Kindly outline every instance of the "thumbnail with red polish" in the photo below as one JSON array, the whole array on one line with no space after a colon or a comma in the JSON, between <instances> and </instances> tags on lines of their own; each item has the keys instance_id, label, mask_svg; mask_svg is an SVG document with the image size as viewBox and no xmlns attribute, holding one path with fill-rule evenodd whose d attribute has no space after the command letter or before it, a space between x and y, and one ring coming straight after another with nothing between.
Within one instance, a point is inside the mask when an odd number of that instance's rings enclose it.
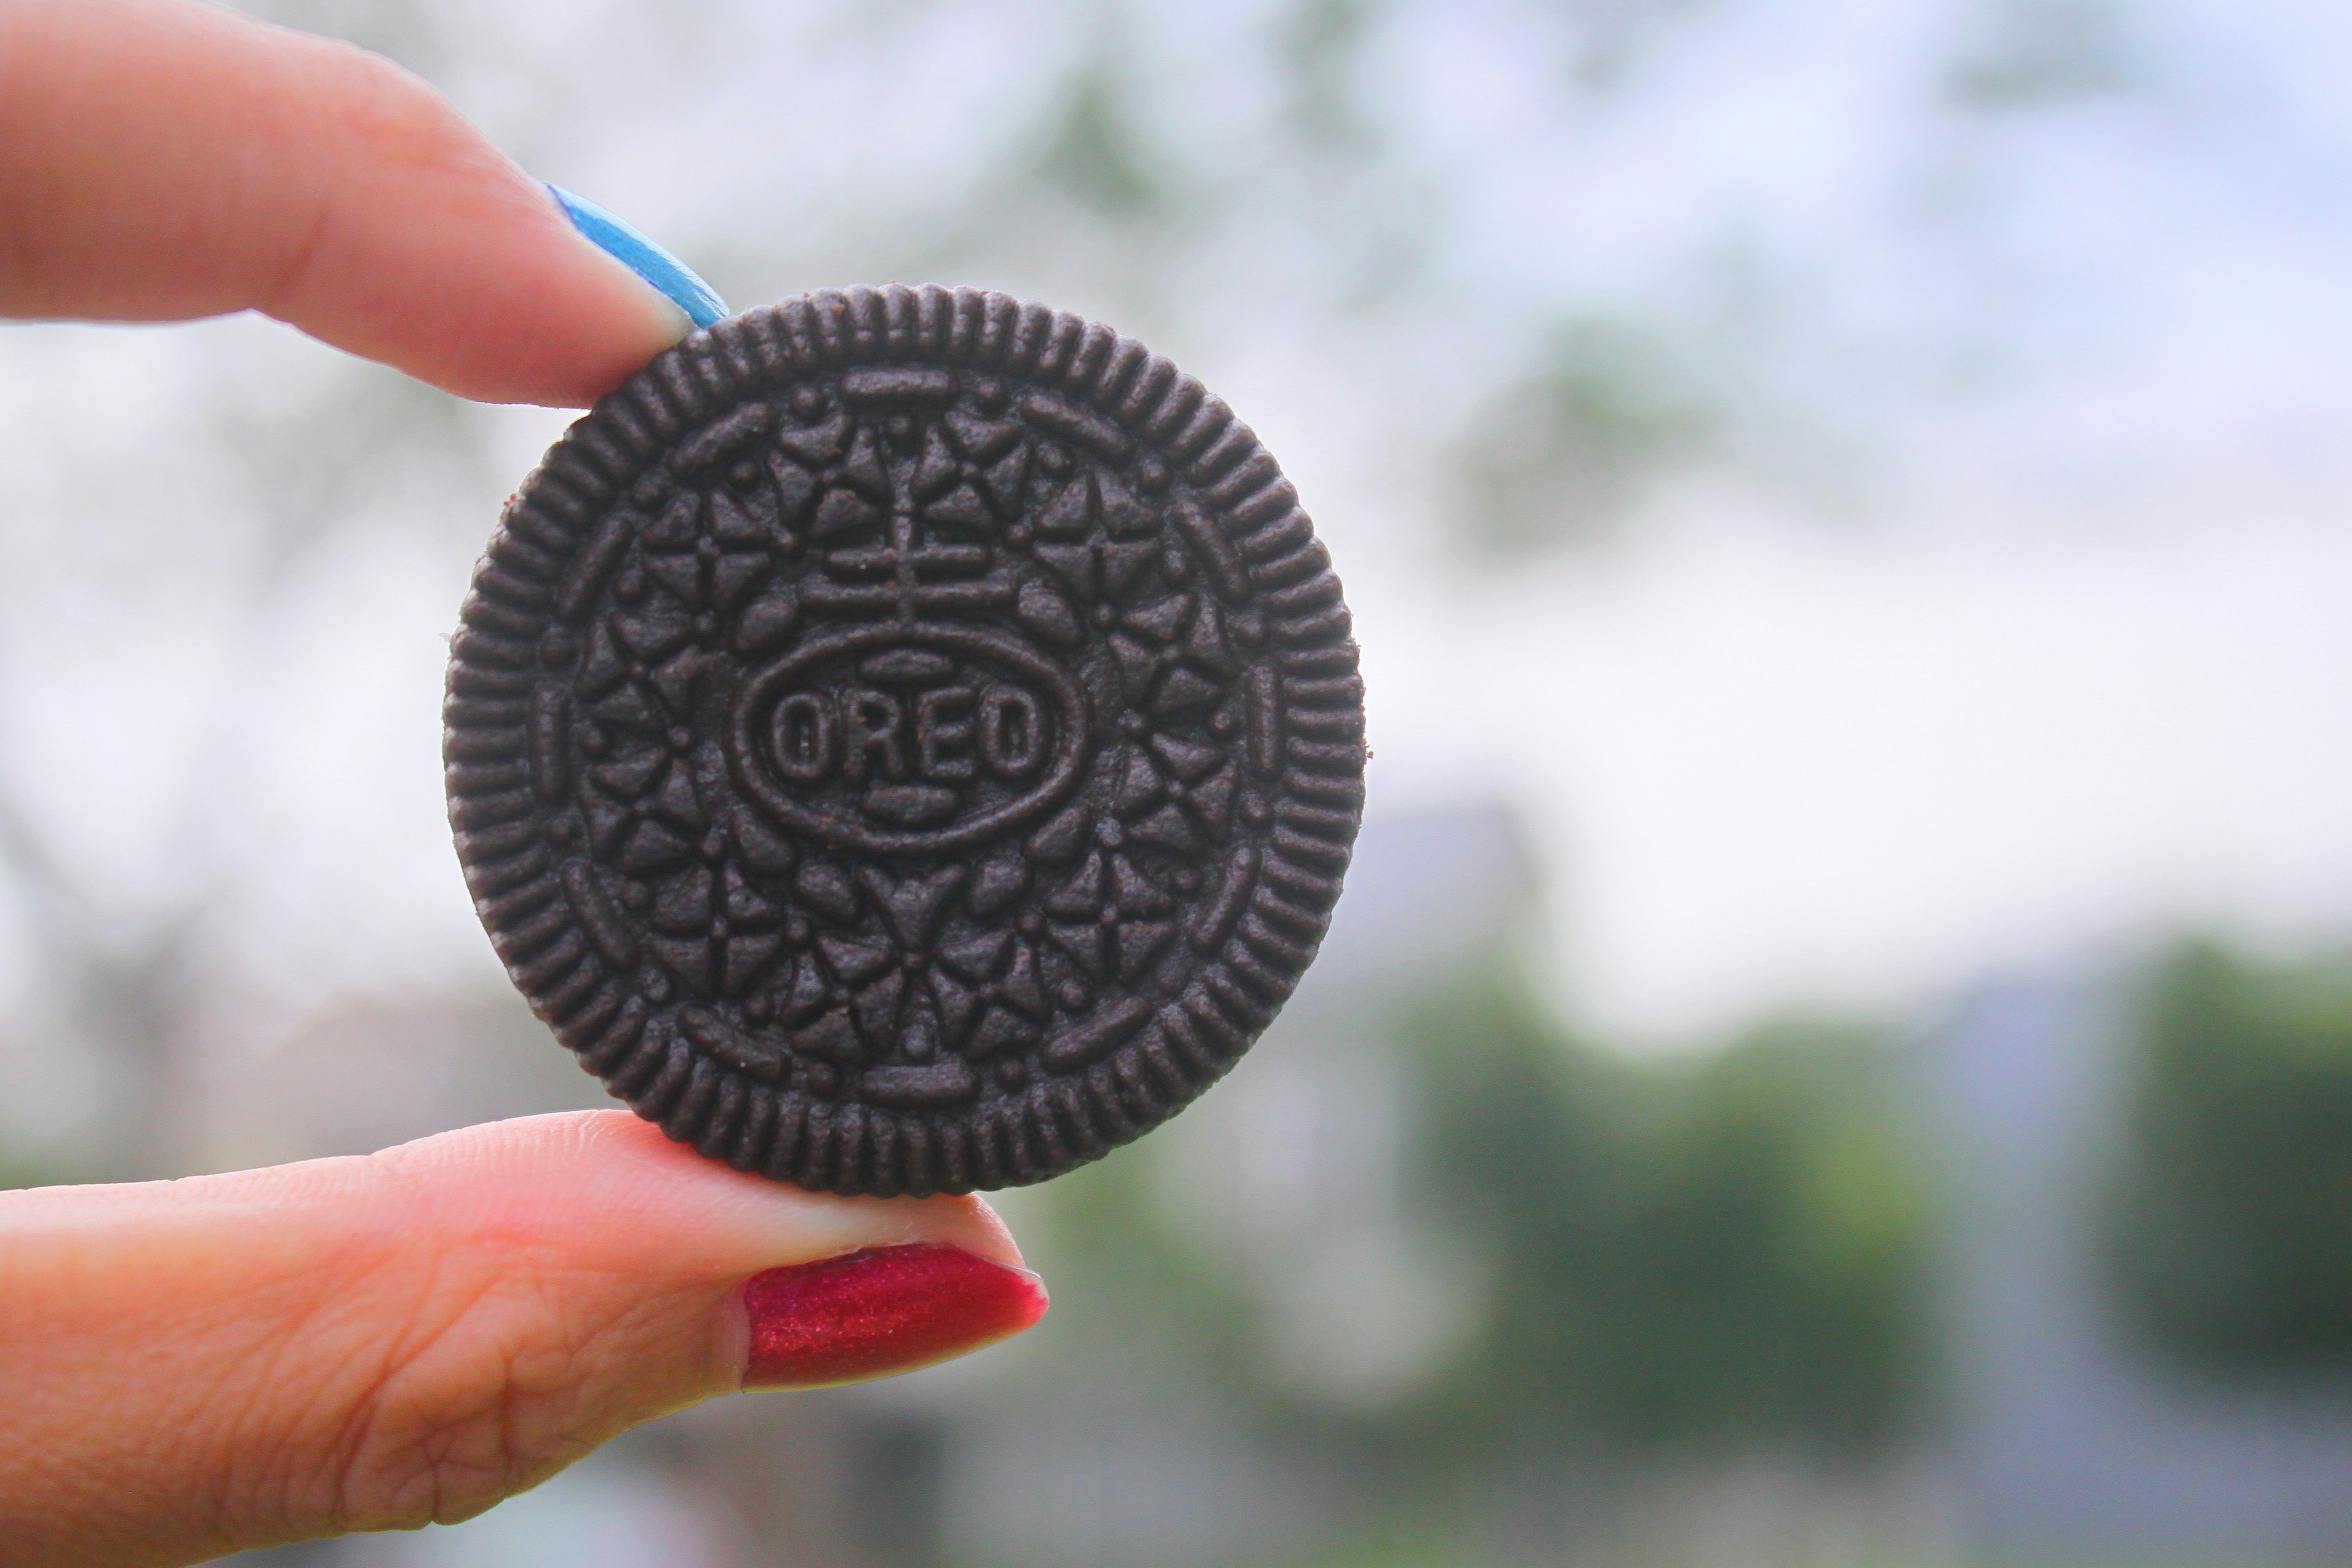
<instances>
[{"instance_id":1,"label":"thumbnail with red polish","mask_svg":"<svg viewBox=\"0 0 2352 1568\"><path fill-rule=\"evenodd\" d=\"M853 1381L911 1369L957 1355L1024 1330L1044 1316L1049 1299L1036 1277L937 1242L873 1249L759 1274L745 1288L752 1340L744 1386L751 1389L809 1387Z\"/></svg>"}]
</instances>

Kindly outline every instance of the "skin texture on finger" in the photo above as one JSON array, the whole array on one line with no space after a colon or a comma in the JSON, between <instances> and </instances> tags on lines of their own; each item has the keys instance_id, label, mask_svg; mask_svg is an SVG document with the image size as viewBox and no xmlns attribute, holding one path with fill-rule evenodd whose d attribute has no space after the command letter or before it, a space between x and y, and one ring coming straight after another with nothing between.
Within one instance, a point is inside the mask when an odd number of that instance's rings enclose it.
<instances>
[{"instance_id":1,"label":"skin texture on finger","mask_svg":"<svg viewBox=\"0 0 2352 1568\"><path fill-rule=\"evenodd\" d=\"M631 1424L741 1385L760 1366L745 1305L746 1282L873 1248L882 1259L953 1252L975 1294L990 1314L959 1352L1033 1323L1043 1302L1002 1224L977 1198L851 1199L805 1193L703 1160L624 1111L541 1117L468 1129L373 1155L173 1182L0 1193L0 1375L9 1419L0 1425L0 1535L9 1563L165 1564L346 1530L392 1528L463 1519L552 1473ZM868 1373L938 1359L919 1332L894 1362L865 1362ZM990 1305L1009 1289L1034 1291L1033 1309L1010 1316Z\"/></svg>"},{"instance_id":2,"label":"skin texture on finger","mask_svg":"<svg viewBox=\"0 0 2352 1568\"><path fill-rule=\"evenodd\" d=\"M376 55L181 0L0 0L0 316L127 321L184 319L254 309L473 399L579 406L592 401L689 330L679 310L577 231L545 188L522 172L425 83Z\"/></svg>"}]
</instances>

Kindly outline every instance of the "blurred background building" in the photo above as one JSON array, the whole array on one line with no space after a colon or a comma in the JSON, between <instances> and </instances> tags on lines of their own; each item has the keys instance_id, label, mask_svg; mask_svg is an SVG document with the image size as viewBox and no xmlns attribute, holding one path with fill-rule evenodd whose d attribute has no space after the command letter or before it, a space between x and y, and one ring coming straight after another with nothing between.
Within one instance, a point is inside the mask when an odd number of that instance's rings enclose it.
<instances>
[{"instance_id":1,"label":"blurred background building","mask_svg":"<svg viewBox=\"0 0 2352 1568\"><path fill-rule=\"evenodd\" d=\"M642 221L739 302L886 279L994 285L1116 323L1212 382L1282 455L1349 584L1371 693L1373 810L1323 960L1233 1080L1148 1141L1002 1205L1057 1298L1041 1331L979 1358L874 1388L727 1402L664 1421L465 1527L266 1553L270 1566L1403 1568L1573 1563L1905 1568L2306 1568L2352 1561L2352 540L2352 310L2352 10L2314 0L1201 0L724 0L673 8L595 0L255 0L253 11L384 49L439 84L531 168ZM8 327L0 371L0 1180L158 1175L365 1149L473 1120L600 1101L507 987L467 906L442 818L437 702L455 606L499 504L566 416L466 406L247 318L165 331Z\"/></svg>"},{"instance_id":2,"label":"blurred background building","mask_svg":"<svg viewBox=\"0 0 2352 1568\"><path fill-rule=\"evenodd\" d=\"M2214 1139L2254 1144L2162 1173L2134 1168L2165 1116L2216 1117L2157 1055L2170 1043L2196 1053L2262 1053L2262 1020L2243 1014L2168 1042L2166 1017L2134 1016L2113 976L2056 976L1980 988L1928 1042L1927 1072L1946 1160L1948 1282L1942 1301L1951 1383L1949 1484L1970 1538L2029 1550L2114 1551L2203 1559L2251 1552L2262 1561L2332 1562L2352 1553L2352 1401L2342 1375L2341 1240L2270 1251L2258 1215L2230 1212L2225 1188L2251 1184L2255 1203L2341 1236L2344 1216L2326 1213L2325 1172L2298 1161L2280 1101L2241 1103ZM2201 988L2226 989L2245 982L2212 953L2179 954L2160 981L2175 1009ZM2308 1312L2335 1316L2334 1349L2298 1353L2284 1323ZM2228 1295L2227 1313L2250 1321L2177 1320L2205 1288ZM2145 1206L2161 1244L2118 1228L2117 1205ZM2276 1065L2245 1074L2257 1097L2297 1092ZM2279 1266L2319 1272L2305 1286L2272 1276ZM2330 978L2334 1008L2352 1000L2341 973ZM2270 976L2257 983L2275 999L2296 982ZM2325 1052L2345 1050L2340 1022ZM2157 1096L2192 1102L2169 1113ZM2330 1251L2338 1287L2325 1283ZM2220 1276L2200 1285L2185 1270Z\"/></svg>"}]
</instances>

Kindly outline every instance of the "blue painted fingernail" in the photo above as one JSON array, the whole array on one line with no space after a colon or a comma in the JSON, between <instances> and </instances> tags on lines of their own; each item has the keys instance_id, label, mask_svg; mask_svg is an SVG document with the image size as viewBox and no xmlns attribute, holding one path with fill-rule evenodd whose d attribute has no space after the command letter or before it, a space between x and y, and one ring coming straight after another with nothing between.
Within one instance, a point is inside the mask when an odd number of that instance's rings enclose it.
<instances>
[{"instance_id":1,"label":"blue painted fingernail","mask_svg":"<svg viewBox=\"0 0 2352 1568\"><path fill-rule=\"evenodd\" d=\"M717 293L684 263L643 234L604 208L550 183L547 188L579 230L596 245L631 269L634 273L678 306L697 328L708 327L726 318L731 312Z\"/></svg>"}]
</instances>

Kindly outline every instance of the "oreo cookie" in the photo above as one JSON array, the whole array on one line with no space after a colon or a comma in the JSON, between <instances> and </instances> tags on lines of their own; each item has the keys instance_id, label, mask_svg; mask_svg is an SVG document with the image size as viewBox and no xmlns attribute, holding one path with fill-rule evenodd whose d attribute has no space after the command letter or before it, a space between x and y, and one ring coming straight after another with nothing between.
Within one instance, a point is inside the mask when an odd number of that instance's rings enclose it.
<instances>
[{"instance_id":1,"label":"oreo cookie","mask_svg":"<svg viewBox=\"0 0 2352 1568\"><path fill-rule=\"evenodd\" d=\"M463 608L448 675L445 752L451 816L469 889L500 958L537 1013L612 1091L675 1138L742 1169L842 1193L946 1193L1039 1181L1099 1156L1171 1116L1236 1062L1274 1015L1317 950L1360 822L1365 755L1358 657L1340 587L1291 486L1246 425L1171 363L1097 324L991 292L898 288L818 294L730 318L663 354L574 425L507 506Z\"/></svg>"}]
</instances>

